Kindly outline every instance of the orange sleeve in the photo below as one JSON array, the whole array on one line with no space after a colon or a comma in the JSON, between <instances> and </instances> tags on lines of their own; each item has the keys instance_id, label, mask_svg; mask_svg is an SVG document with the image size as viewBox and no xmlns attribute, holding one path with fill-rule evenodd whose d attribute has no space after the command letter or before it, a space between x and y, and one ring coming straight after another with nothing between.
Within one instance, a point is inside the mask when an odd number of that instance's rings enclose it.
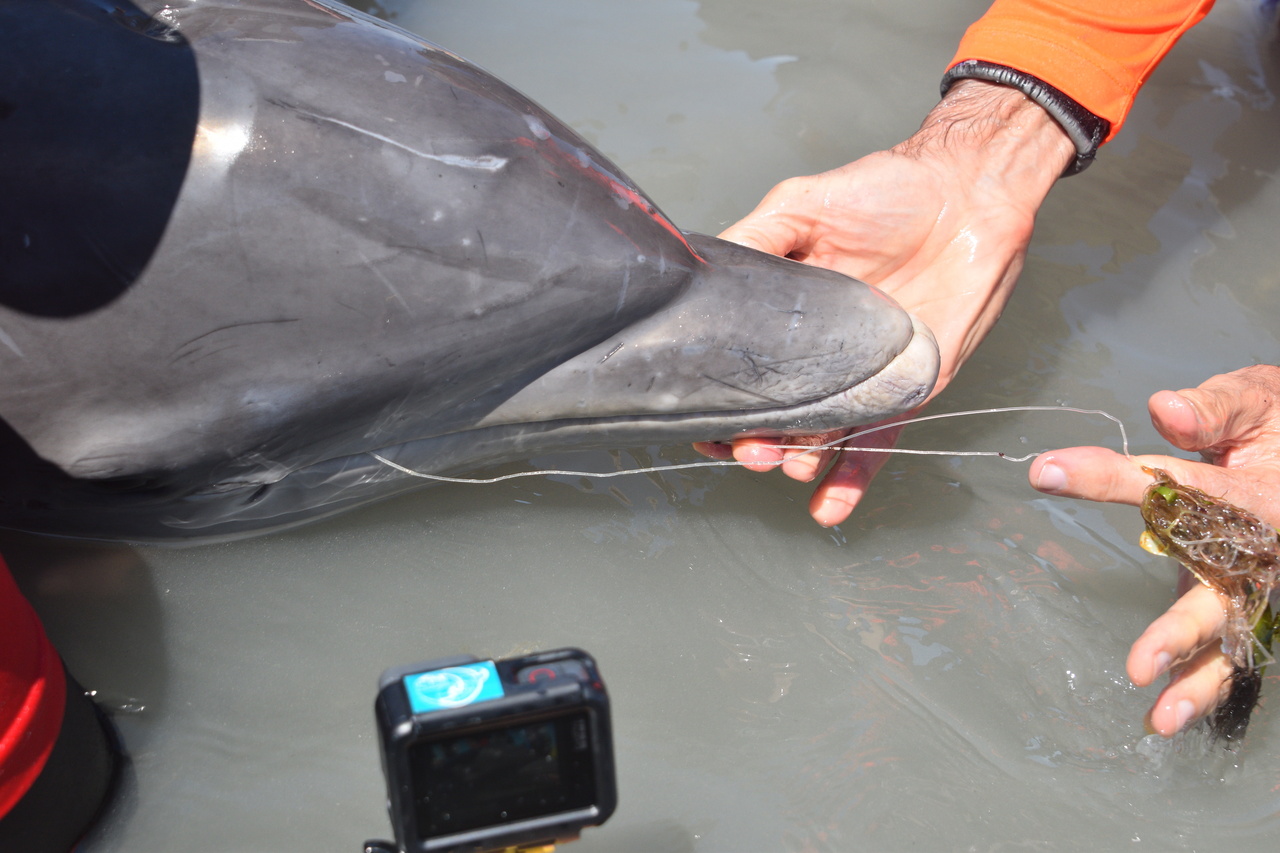
<instances>
[{"instance_id":1,"label":"orange sleeve","mask_svg":"<svg viewBox=\"0 0 1280 853\"><path fill-rule=\"evenodd\" d=\"M1213 0L996 0L984 16L968 29L950 66L970 59L1006 66L1033 76L1055 87L1094 114L1111 122L1109 141L1122 124L1141 86L1181 35L1201 20L1213 5Z\"/></svg>"}]
</instances>

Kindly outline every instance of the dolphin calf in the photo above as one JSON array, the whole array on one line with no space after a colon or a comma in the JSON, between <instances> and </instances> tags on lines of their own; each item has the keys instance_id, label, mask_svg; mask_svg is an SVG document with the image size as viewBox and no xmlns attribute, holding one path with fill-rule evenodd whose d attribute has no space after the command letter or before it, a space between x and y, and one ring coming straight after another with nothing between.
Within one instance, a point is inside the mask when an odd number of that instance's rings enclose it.
<instances>
[{"instance_id":1,"label":"dolphin calf","mask_svg":"<svg viewBox=\"0 0 1280 853\"><path fill-rule=\"evenodd\" d=\"M679 442L757 434L802 434L876 421L919 405L935 382L939 358L931 334L881 292L847 277L678 229L622 172L572 130L506 84L445 49L330 0L11 0L0 5L0 271L0 525L50 534L143 540L224 537L293 524L422 485L371 455L423 472L460 472L557 448Z\"/></svg>"}]
</instances>

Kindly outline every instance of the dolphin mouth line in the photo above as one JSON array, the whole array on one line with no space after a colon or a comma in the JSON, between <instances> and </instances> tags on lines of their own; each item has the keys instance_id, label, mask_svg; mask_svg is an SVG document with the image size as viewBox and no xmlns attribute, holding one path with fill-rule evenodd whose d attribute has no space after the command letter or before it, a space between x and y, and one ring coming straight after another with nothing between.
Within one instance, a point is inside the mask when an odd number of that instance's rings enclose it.
<instances>
[{"instance_id":1,"label":"dolphin mouth line","mask_svg":"<svg viewBox=\"0 0 1280 853\"><path fill-rule=\"evenodd\" d=\"M921 363L936 366L939 356L933 333L912 316L915 333L904 349L877 373L829 394L786 406L763 409L737 409L700 413L687 412L571 418L512 424L495 424L424 437L354 454L322 460L292 471L277 480L226 480L190 497L196 502L240 491L239 510L207 517L198 512L188 517L170 515L160 519L161 527L179 532L187 543L213 543L244 538L245 530L216 530L233 518L255 530L287 530L367 502L369 489L384 498L413 490L415 481L469 482L451 474L484 468L548 452L652 444L657 436L670 443L769 435L806 435L852 428L902 414L924 403L934 383L917 381ZM322 498L299 513L287 496L310 493L314 489ZM133 542L170 542L170 536L130 536ZM859 419L852 413L864 408L878 414ZM885 398L897 400L896 412L883 408ZM276 489L285 489L284 506ZM721 432L726 422L739 424ZM936 370L925 369L925 375L936 376ZM792 418L795 425L778 424ZM617 475L641 472L617 471Z\"/></svg>"},{"instance_id":2,"label":"dolphin mouth line","mask_svg":"<svg viewBox=\"0 0 1280 853\"><path fill-rule=\"evenodd\" d=\"M721 441L750 436L799 436L849 429L885 420L911 410L924 403L935 383L913 382L908 377L919 375L914 363L922 360L936 364L939 359L936 341L931 331L913 316L914 333L907 346L877 372L829 394L785 405L765 408L742 408L697 412L655 412L601 416L569 417L518 423L497 423L418 438L343 458L394 457L432 444L472 441L478 444L513 439L519 447L519 455L576 447L615 446L630 433L635 433L637 443L653 444L653 436L668 432L672 443L687 441ZM886 413L883 407L877 408L878 416L859 419L851 415L863 398L871 398L879 407L878 397L891 397L898 403L895 411ZM431 466L454 471L505 461L499 453L492 462ZM538 447L538 438L563 435L563 441L550 441L547 448ZM715 427L738 424L722 431ZM592 442L592 434L598 434L598 444ZM790 418L795 424L779 423Z\"/></svg>"}]
</instances>

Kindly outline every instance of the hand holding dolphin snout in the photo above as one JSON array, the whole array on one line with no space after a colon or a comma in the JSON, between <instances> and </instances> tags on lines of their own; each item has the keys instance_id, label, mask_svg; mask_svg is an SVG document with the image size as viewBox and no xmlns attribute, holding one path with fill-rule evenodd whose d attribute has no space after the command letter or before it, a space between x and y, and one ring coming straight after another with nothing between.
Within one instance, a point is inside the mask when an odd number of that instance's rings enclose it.
<instances>
[{"instance_id":1,"label":"hand holding dolphin snout","mask_svg":"<svg viewBox=\"0 0 1280 853\"><path fill-rule=\"evenodd\" d=\"M954 86L911 138L887 151L877 152L825 174L789 179L775 187L751 214L722 233L723 238L850 275L882 289L933 331L941 352L941 373L930 398L942 390L994 325L1010 296L1024 260L1037 209L1075 152L1070 140L1049 114L1014 89L969 79ZM886 459L885 454L828 451L793 458L780 465L785 474L800 481L814 480L827 468L810 501L810 514L827 527L845 521ZM753 470L773 470L784 457L774 438L756 437L735 440L732 446L703 444L696 446L707 455L737 458ZM861 438L891 445L900 430L888 430ZM824 443L844 433L829 433L812 442Z\"/></svg>"}]
</instances>

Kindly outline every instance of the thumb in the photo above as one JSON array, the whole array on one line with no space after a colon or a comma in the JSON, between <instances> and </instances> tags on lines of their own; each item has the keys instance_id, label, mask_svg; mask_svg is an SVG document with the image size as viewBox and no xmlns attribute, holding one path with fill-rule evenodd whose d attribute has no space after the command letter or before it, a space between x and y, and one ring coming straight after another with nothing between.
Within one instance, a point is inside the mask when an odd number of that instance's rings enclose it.
<instances>
[{"instance_id":1,"label":"thumb","mask_svg":"<svg viewBox=\"0 0 1280 853\"><path fill-rule=\"evenodd\" d=\"M1234 445L1280 431L1280 367L1257 366L1209 378L1197 388L1156 392L1148 402L1153 425L1171 443L1184 450L1199 451L1214 449L1225 450Z\"/></svg>"},{"instance_id":2,"label":"thumb","mask_svg":"<svg viewBox=\"0 0 1280 853\"><path fill-rule=\"evenodd\" d=\"M783 257L790 255L797 247L798 236L794 228L779 217L766 214L753 213L726 229L720 234L720 238L771 254Z\"/></svg>"}]
</instances>

